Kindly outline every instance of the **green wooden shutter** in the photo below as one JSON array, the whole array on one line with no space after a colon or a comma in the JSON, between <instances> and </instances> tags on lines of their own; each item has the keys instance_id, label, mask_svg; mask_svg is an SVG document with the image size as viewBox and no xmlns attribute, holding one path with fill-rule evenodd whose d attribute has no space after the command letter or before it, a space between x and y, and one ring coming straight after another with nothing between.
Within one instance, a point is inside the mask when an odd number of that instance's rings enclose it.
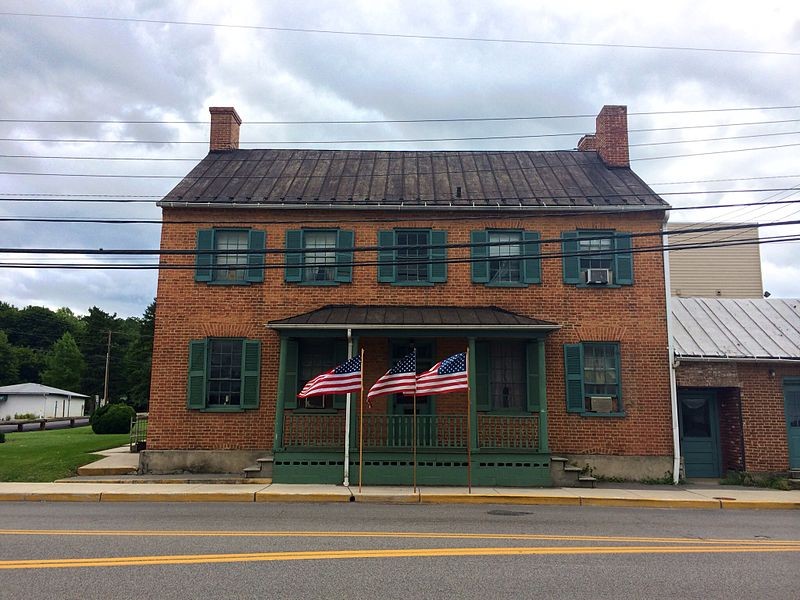
<instances>
[{"instance_id":1,"label":"green wooden shutter","mask_svg":"<svg viewBox=\"0 0 800 600\"><path fill-rule=\"evenodd\" d=\"M538 412L540 409L540 383L539 360L539 345L538 340L533 340L526 343L527 386L527 410L530 412Z\"/></svg>"},{"instance_id":2,"label":"green wooden shutter","mask_svg":"<svg viewBox=\"0 0 800 600\"><path fill-rule=\"evenodd\" d=\"M482 231L472 231L470 237L471 245L471 271L473 283L489 283L489 278L488 247L483 244L488 244L488 232L484 230Z\"/></svg>"},{"instance_id":3,"label":"green wooden shutter","mask_svg":"<svg viewBox=\"0 0 800 600\"><path fill-rule=\"evenodd\" d=\"M354 254L353 250L354 244L354 232L346 230L337 230L337 243L335 281L341 283L350 283L352 279L353 266L352 265Z\"/></svg>"},{"instance_id":4,"label":"green wooden shutter","mask_svg":"<svg viewBox=\"0 0 800 600\"><path fill-rule=\"evenodd\" d=\"M581 283L579 257L574 254L578 252L578 231L567 231L561 233L562 241L562 252L565 256L562 257L564 283L571 284L577 284Z\"/></svg>"},{"instance_id":5,"label":"green wooden shutter","mask_svg":"<svg viewBox=\"0 0 800 600\"><path fill-rule=\"evenodd\" d=\"M189 409L202 409L206 407L207 348L208 340L192 340L189 345L188 375L187 398L187 404Z\"/></svg>"},{"instance_id":6,"label":"green wooden shutter","mask_svg":"<svg viewBox=\"0 0 800 600\"><path fill-rule=\"evenodd\" d=\"M523 283L541 283L541 260L539 257L540 252L539 233L530 231L522 231L522 237L523 241L522 250L526 258L523 259L522 269Z\"/></svg>"},{"instance_id":7,"label":"green wooden shutter","mask_svg":"<svg viewBox=\"0 0 800 600\"><path fill-rule=\"evenodd\" d=\"M447 257L447 247L441 247L439 248L430 248L429 253L430 261L428 270L429 276L429 281L433 283L442 283L447 281L447 263L445 261ZM447 232L444 230L430 230L429 235L430 244L444 246L447 242Z\"/></svg>"},{"instance_id":8,"label":"green wooden shutter","mask_svg":"<svg viewBox=\"0 0 800 600\"><path fill-rule=\"evenodd\" d=\"M264 267L266 260L265 246L266 242L266 232L254 229L249 231L248 238L248 267L245 280L252 283L263 282L264 278Z\"/></svg>"},{"instance_id":9,"label":"green wooden shutter","mask_svg":"<svg viewBox=\"0 0 800 600\"><path fill-rule=\"evenodd\" d=\"M490 392L490 356L489 343L477 341L475 344L475 355L476 409L480 411L487 411L491 409Z\"/></svg>"},{"instance_id":10,"label":"green wooden shutter","mask_svg":"<svg viewBox=\"0 0 800 600\"><path fill-rule=\"evenodd\" d=\"M287 252L285 255L285 282L298 282L302 281L302 268L304 256L302 252ZM287 251L292 250L301 250L303 247L302 230L286 230L285 247Z\"/></svg>"},{"instance_id":11,"label":"green wooden shutter","mask_svg":"<svg viewBox=\"0 0 800 600\"><path fill-rule=\"evenodd\" d=\"M620 347L619 343L613 344L615 352L615 360L617 383L617 409L620 413L624 411L624 407L622 399L621 369Z\"/></svg>"},{"instance_id":12,"label":"green wooden shutter","mask_svg":"<svg viewBox=\"0 0 800 600\"><path fill-rule=\"evenodd\" d=\"M293 409L297 408L298 379L299 357L299 345L297 340L287 339L285 347L286 352L284 372L280 375L283 379L284 405L284 409Z\"/></svg>"},{"instance_id":13,"label":"green wooden shutter","mask_svg":"<svg viewBox=\"0 0 800 600\"><path fill-rule=\"evenodd\" d=\"M378 252L378 281L391 283L396 281L396 252L393 250L386 250L380 249ZM379 248L387 248L395 245L395 231L378 231L378 244Z\"/></svg>"},{"instance_id":14,"label":"green wooden shutter","mask_svg":"<svg viewBox=\"0 0 800 600\"><path fill-rule=\"evenodd\" d=\"M344 339L338 339L333 342L333 352L334 364L330 366L332 368L341 364L347 360L347 341ZM339 409L344 409L346 406L346 394L339 394L333 396L333 407Z\"/></svg>"},{"instance_id":15,"label":"green wooden shutter","mask_svg":"<svg viewBox=\"0 0 800 600\"><path fill-rule=\"evenodd\" d=\"M615 263L613 283L621 285L633 285L633 255L630 251L632 247L632 239L630 233L623 233L617 232L614 247L619 253L615 254Z\"/></svg>"},{"instance_id":16,"label":"green wooden shutter","mask_svg":"<svg viewBox=\"0 0 800 600\"><path fill-rule=\"evenodd\" d=\"M212 280L212 267L214 260L214 255L209 253L203 253L203 251L213 251L214 247L214 229L197 230L196 245L197 254L196 258L195 281L202 282L208 282Z\"/></svg>"},{"instance_id":17,"label":"green wooden shutter","mask_svg":"<svg viewBox=\"0 0 800 600\"><path fill-rule=\"evenodd\" d=\"M583 353L581 344L564 344L566 405L568 412L585 412L583 378Z\"/></svg>"},{"instance_id":18,"label":"green wooden shutter","mask_svg":"<svg viewBox=\"0 0 800 600\"><path fill-rule=\"evenodd\" d=\"M259 385L260 365L260 341L256 340L243 340L241 400L241 407L245 409L253 409L258 408L260 393Z\"/></svg>"}]
</instances>

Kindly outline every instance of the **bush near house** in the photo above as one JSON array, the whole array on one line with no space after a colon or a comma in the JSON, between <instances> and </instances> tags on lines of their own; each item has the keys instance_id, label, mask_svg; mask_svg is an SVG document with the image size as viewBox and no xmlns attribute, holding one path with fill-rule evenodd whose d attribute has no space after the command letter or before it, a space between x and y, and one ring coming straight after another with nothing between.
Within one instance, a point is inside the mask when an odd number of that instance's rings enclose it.
<instances>
[{"instance_id":1,"label":"bush near house","mask_svg":"<svg viewBox=\"0 0 800 600\"><path fill-rule=\"evenodd\" d=\"M0 433L0 443L4 443L5 441L5 433Z\"/></svg>"},{"instance_id":2,"label":"bush near house","mask_svg":"<svg viewBox=\"0 0 800 600\"><path fill-rule=\"evenodd\" d=\"M130 406L123 404L107 404L99 409L91 416L90 421L92 429L96 434L110 434L129 433L132 419L135 415L135 411Z\"/></svg>"}]
</instances>

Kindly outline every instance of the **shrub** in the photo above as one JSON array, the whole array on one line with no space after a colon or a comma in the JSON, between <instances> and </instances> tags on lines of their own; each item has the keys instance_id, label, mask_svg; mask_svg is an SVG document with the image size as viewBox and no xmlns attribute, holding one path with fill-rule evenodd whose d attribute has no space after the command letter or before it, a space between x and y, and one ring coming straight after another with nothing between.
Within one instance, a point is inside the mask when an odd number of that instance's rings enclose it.
<instances>
[{"instance_id":1,"label":"shrub","mask_svg":"<svg viewBox=\"0 0 800 600\"><path fill-rule=\"evenodd\" d=\"M113 404L105 404L94 411L90 416L89 420L89 424L92 425L96 419L101 417L108 412L112 405Z\"/></svg>"},{"instance_id":2,"label":"shrub","mask_svg":"<svg viewBox=\"0 0 800 600\"><path fill-rule=\"evenodd\" d=\"M0 432L0 443L4 443L5 441L5 433Z\"/></svg>"},{"instance_id":3,"label":"shrub","mask_svg":"<svg viewBox=\"0 0 800 600\"><path fill-rule=\"evenodd\" d=\"M36 413L18 413L14 415L14 419L17 420L30 420L39 418L39 415Z\"/></svg>"},{"instance_id":4,"label":"shrub","mask_svg":"<svg viewBox=\"0 0 800 600\"><path fill-rule=\"evenodd\" d=\"M96 411L92 416L91 422L92 430L97 434L130 433L131 420L135 415L135 411L130 406L123 404L109 404Z\"/></svg>"}]
</instances>

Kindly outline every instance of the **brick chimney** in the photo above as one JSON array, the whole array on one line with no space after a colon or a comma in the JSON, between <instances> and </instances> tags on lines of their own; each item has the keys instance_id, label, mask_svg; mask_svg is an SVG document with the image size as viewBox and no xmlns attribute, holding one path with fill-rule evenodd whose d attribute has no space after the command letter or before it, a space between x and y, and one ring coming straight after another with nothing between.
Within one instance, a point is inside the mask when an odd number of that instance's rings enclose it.
<instances>
[{"instance_id":1,"label":"brick chimney","mask_svg":"<svg viewBox=\"0 0 800 600\"><path fill-rule=\"evenodd\" d=\"M234 107L210 107L209 109L211 116L210 139L210 152L239 149L239 131L241 120Z\"/></svg>"},{"instance_id":2,"label":"brick chimney","mask_svg":"<svg viewBox=\"0 0 800 600\"><path fill-rule=\"evenodd\" d=\"M627 116L627 106L621 105L605 105L601 110L596 119L596 133L583 136L578 144L578 151L596 151L605 164L610 167L630 167L629 154Z\"/></svg>"}]
</instances>

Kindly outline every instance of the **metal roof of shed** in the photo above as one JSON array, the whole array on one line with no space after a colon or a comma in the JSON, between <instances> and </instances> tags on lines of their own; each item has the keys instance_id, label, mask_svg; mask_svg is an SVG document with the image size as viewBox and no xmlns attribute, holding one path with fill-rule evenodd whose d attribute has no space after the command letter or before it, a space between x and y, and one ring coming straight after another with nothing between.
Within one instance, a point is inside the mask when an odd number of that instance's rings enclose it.
<instances>
[{"instance_id":1,"label":"metal roof of shed","mask_svg":"<svg viewBox=\"0 0 800 600\"><path fill-rule=\"evenodd\" d=\"M732 299L710 298L684 298L672 297L673 339L676 357L694 359L763 360L800 360L800 299Z\"/></svg>"},{"instance_id":2,"label":"metal roof of shed","mask_svg":"<svg viewBox=\"0 0 800 600\"><path fill-rule=\"evenodd\" d=\"M77 398L88 398L88 396L81 394L44 385L36 383L24 383L22 384L17 384L0 387L0 394L36 395L42 395L46 394L51 395L69 396Z\"/></svg>"}]
</instances>

